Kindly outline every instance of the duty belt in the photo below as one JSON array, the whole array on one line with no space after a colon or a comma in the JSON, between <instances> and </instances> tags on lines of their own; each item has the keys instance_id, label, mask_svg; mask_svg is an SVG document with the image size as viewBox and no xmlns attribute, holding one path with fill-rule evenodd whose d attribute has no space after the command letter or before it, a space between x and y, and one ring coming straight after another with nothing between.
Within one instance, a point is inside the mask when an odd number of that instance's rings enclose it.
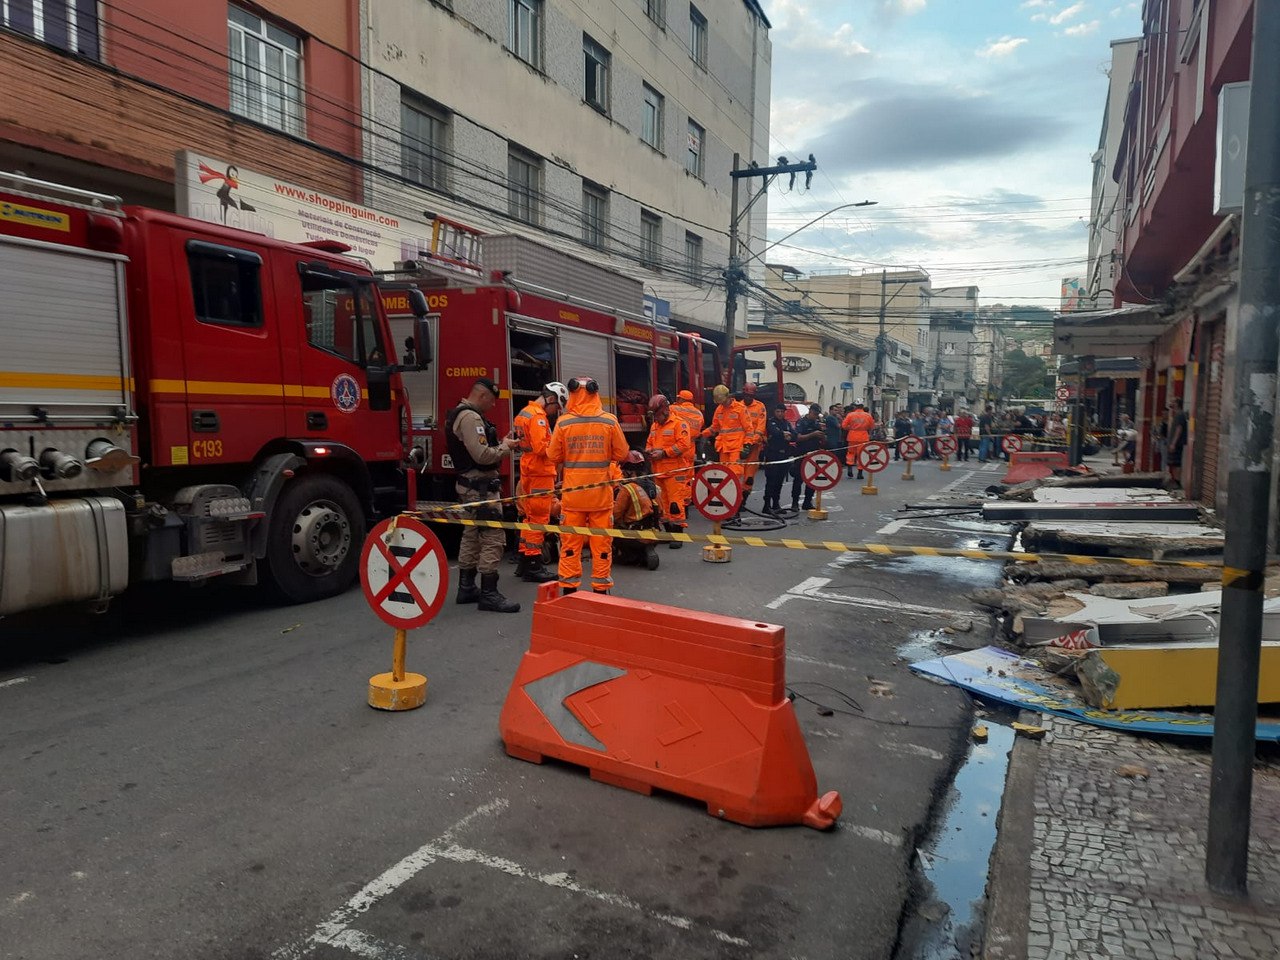
<instances>
[{"instance_id":1,"label":"duty belt","mask_svg":"<svg viewBox=\"0 0 1280 960\"><path fill-rule=\"evenodd\" d=\"M457 484L477 492L491 492L500 489L501 481L497 474L472 477L459 475L456 479Z\"/></svg>"}]
</instances>

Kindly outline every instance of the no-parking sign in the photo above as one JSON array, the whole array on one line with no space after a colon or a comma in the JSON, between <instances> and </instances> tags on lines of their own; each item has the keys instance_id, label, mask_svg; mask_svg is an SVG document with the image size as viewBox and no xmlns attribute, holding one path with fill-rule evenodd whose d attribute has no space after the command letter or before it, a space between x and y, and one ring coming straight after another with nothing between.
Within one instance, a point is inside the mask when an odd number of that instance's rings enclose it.
<instances>
[{"instance_id":1,"label":"no-parking sign","mask_svg":"<svg viewBox=\"0 0 1280 960\"><path fill-rule=\"evenodd\" d=\"M419 520L400 516L381 521L369 534L362 552L360 569L362 589L370 606L378 617L395 628L405 630L423 626L439 613L448 589L448 574L444 548L428 527Z\"/></svg>"},{"instance_id":2,"label":"no-parking sign","mask_svg":"<svg viewBox=\"0 0 1280 960\"><path fill-rule=\"evenodd\" d=\"M829 490L835 487L839 481L842 472L840 460L836 455L828 451L818 450L807 454L800 460L800 475L803 482L812 489L819 492Z\"/></svg>"},{"instance_id":3,"label":"no-parking sign","mask_svg":"<svg viewBox=\"0 0 1280 960\"><path fill-rule=\"evenodd\" d=\"M743 485L737 474L727 467L712 464L703 467L696 472L692 487L692 499L695 506L708 520L721 521L728 519L737 513L741 505L743 494Z\"/></svg>"}]
</instances>

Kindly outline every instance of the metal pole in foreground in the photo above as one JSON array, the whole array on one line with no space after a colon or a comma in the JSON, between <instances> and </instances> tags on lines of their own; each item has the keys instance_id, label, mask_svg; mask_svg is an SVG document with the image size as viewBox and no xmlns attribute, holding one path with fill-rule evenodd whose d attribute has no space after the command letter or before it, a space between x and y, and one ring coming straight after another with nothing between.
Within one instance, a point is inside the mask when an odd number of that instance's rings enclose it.
<instances>
[{"instance_id":1,"label":"metal pole in foreground","mask_svg":"<svg viewBox=\"0 0 1280 960\"><path fill-rule=\"evenodd\" d=\"M1208 887L1217 894L1246 895L1252 781L1255 746L1264 577L1270 513L1269 499L1277 364L1280 359L1280 199L1280 59L1273 55L1280 46L1280 3L1259 1L1254 4L1253 68L1243 210L1236 348L1234 359L1234 409L1238 411L1230 432L1227 526L1224 553L1223 590L1205 874Z\"/></svg>"}]
</instances>

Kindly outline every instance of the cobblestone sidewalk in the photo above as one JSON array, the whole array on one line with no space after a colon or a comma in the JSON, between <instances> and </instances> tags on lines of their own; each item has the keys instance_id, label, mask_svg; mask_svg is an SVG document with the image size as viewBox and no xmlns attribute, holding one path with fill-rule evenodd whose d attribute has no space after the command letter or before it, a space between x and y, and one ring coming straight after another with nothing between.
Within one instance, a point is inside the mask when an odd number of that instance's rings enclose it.
<instances>
[{"instance_id":1,"label":"cobblestone sidewalk","mask_svg":"<svg viewBox=\"0 0 1280 960\"><path fill-rule=\"evenodd\" d=\"M1270 767L1255 769L1249 903L1243 904L1210 895L1202 879L1210 771L1209 751L1101 729L1049 716L1041 721L1050 729L1040 746L1035 785L1027 949L1028 960L1122 957L1128 960L1272 959L1280 956L1280 770ZM1122 775L1126 766L1149 771L1149 777Z\"/></svg>"}]
</instances>

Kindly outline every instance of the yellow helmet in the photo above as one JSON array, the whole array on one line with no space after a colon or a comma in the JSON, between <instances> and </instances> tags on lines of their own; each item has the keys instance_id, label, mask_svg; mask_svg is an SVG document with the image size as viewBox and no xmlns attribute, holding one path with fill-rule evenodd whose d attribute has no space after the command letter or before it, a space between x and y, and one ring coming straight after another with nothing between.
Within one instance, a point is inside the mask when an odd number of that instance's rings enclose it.
<instances>
[{"instance_id":1,"label":"yellow helmet","mask_svg":"<svg viewBox=\"0 0 1280 960\"><path fill-rule=\"evenodd\" d=\"M713 401L718 404L725 402L728 399L730 392L727 386L723 384L719 384L714 387L712 394Z\"/></svg>"}]
</instances>

